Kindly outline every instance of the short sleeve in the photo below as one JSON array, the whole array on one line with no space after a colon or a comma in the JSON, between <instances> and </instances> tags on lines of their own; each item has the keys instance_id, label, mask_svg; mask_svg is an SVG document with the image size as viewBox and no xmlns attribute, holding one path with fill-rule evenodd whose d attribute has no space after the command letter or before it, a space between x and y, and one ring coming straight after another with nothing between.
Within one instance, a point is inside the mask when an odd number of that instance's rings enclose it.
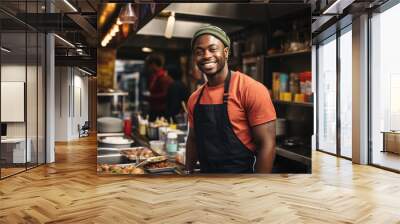
<instances>
[{"instance_id":1,"label":"short sleeve","mask_svg":"<svg viewBox=\"0 0 400 224\"><path fill-rule=\"evenodd\" d=\"M256 126L276 119L276 113L267 88L260 83L254 82L245 89L244 94L244 108L247 114L247 118L250 126Z\"/></svg>"}]
</instances>

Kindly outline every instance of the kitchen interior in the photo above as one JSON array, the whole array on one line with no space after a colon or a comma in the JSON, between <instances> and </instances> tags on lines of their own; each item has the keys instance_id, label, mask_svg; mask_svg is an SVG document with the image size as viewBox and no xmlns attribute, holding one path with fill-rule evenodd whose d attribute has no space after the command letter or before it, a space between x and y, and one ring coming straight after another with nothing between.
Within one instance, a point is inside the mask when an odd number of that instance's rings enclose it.
<instances>
[{"instance_id":1,"label":"kitchen interior","mask_svg":"<svg viewBox=\"0 0 400 224\"><path fill-rule=\"evenodd\" d=\"M183 82L191 94L204 81L202 75L193 63L190 47L190 41L195 31L203 25L210 24L218 26L226 31L231 40L230 58L228 62L231 70L243 72L265 85L268 89L277 114L276 127L276 154L273 173L311 173L311 151L313 131L314 99L311 69L311 10L309 4L236 4L200 3L138 4L128 3L124 4L108 3L100 6L98 22L99 36L98 64L97 123L98 154L97 158L99 174L174 174L185 175L185 145L188 129L186 102L182 101L179 112L168 117L149 118L149 103L146 97L149 93L143 81L147 78L145 71L147 56L156 53L164 55L166 70L181 73ZM170 66L176 70L167 70Z\"/></svg>"}]
</instances>

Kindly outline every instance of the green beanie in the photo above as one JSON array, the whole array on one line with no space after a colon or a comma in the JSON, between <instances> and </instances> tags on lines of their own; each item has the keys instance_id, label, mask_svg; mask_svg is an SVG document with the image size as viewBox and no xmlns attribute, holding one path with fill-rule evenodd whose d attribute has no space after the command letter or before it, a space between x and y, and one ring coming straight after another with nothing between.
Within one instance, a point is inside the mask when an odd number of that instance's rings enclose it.
<instances>
[{"instance_id":1,"label":"green beanie","mask_svg":"<svg viewBox=\"0 0 400 224\"><path fill-rule=\"evenodd\" d=\"M195 42L198 37L205 34L209 34L212 35L220 40L221 40L225 47L231 48L230 47L230 40L226 33L220 28L215 26L210 25L206 25L197 30L193 36L192 40L191 41L191 47L193 50L194 44Z\"/></svg>"}]
</instances>

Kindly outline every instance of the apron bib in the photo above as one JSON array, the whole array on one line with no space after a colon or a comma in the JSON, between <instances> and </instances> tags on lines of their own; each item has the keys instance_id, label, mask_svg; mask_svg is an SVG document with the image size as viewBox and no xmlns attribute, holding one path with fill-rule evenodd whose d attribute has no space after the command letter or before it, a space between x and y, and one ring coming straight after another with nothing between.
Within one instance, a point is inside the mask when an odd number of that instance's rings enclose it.
<instances>
[{"instance_id":1,"label":"apron bib","mask_svg":"<svg viewBox=\"0 0 400 224\"><path fill-rule=\"evenodd\" d=\"M229 94L229 88L231 77L231 71L229 71L227 77L224 82L223 104L202 105L200 102L205 86L202 88L194 108L194 122L196 137L196 144L201 172L206 173L254 173L255 156L254 153L247 148L238 138L234 132L229 118L227 105Z\"/></svg>"}]
</instances>

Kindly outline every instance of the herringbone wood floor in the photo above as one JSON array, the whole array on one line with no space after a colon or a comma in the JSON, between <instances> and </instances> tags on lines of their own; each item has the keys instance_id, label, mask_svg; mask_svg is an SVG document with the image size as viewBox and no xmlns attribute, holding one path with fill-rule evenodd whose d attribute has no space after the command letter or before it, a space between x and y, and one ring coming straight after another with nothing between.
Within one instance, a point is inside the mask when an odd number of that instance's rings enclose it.
<instances>
[{"instance_id":1,"label":"herringbone wood floor","mask_svg":"<svg viewBox=\"0 0 400 224\"><path fill-rule=\"evenodd\" d=\"M0 181L0 223L172 223L322 223L400 223L400 175L375 168L366 166L353 165L348 161L317 152L313 153L313 175L283 175L204 177L164 177L96 176L96 148L95 136L74 142L57 144L57 160L55 164L40 167L7 179Z\"/></svg>"}]
</instances>

